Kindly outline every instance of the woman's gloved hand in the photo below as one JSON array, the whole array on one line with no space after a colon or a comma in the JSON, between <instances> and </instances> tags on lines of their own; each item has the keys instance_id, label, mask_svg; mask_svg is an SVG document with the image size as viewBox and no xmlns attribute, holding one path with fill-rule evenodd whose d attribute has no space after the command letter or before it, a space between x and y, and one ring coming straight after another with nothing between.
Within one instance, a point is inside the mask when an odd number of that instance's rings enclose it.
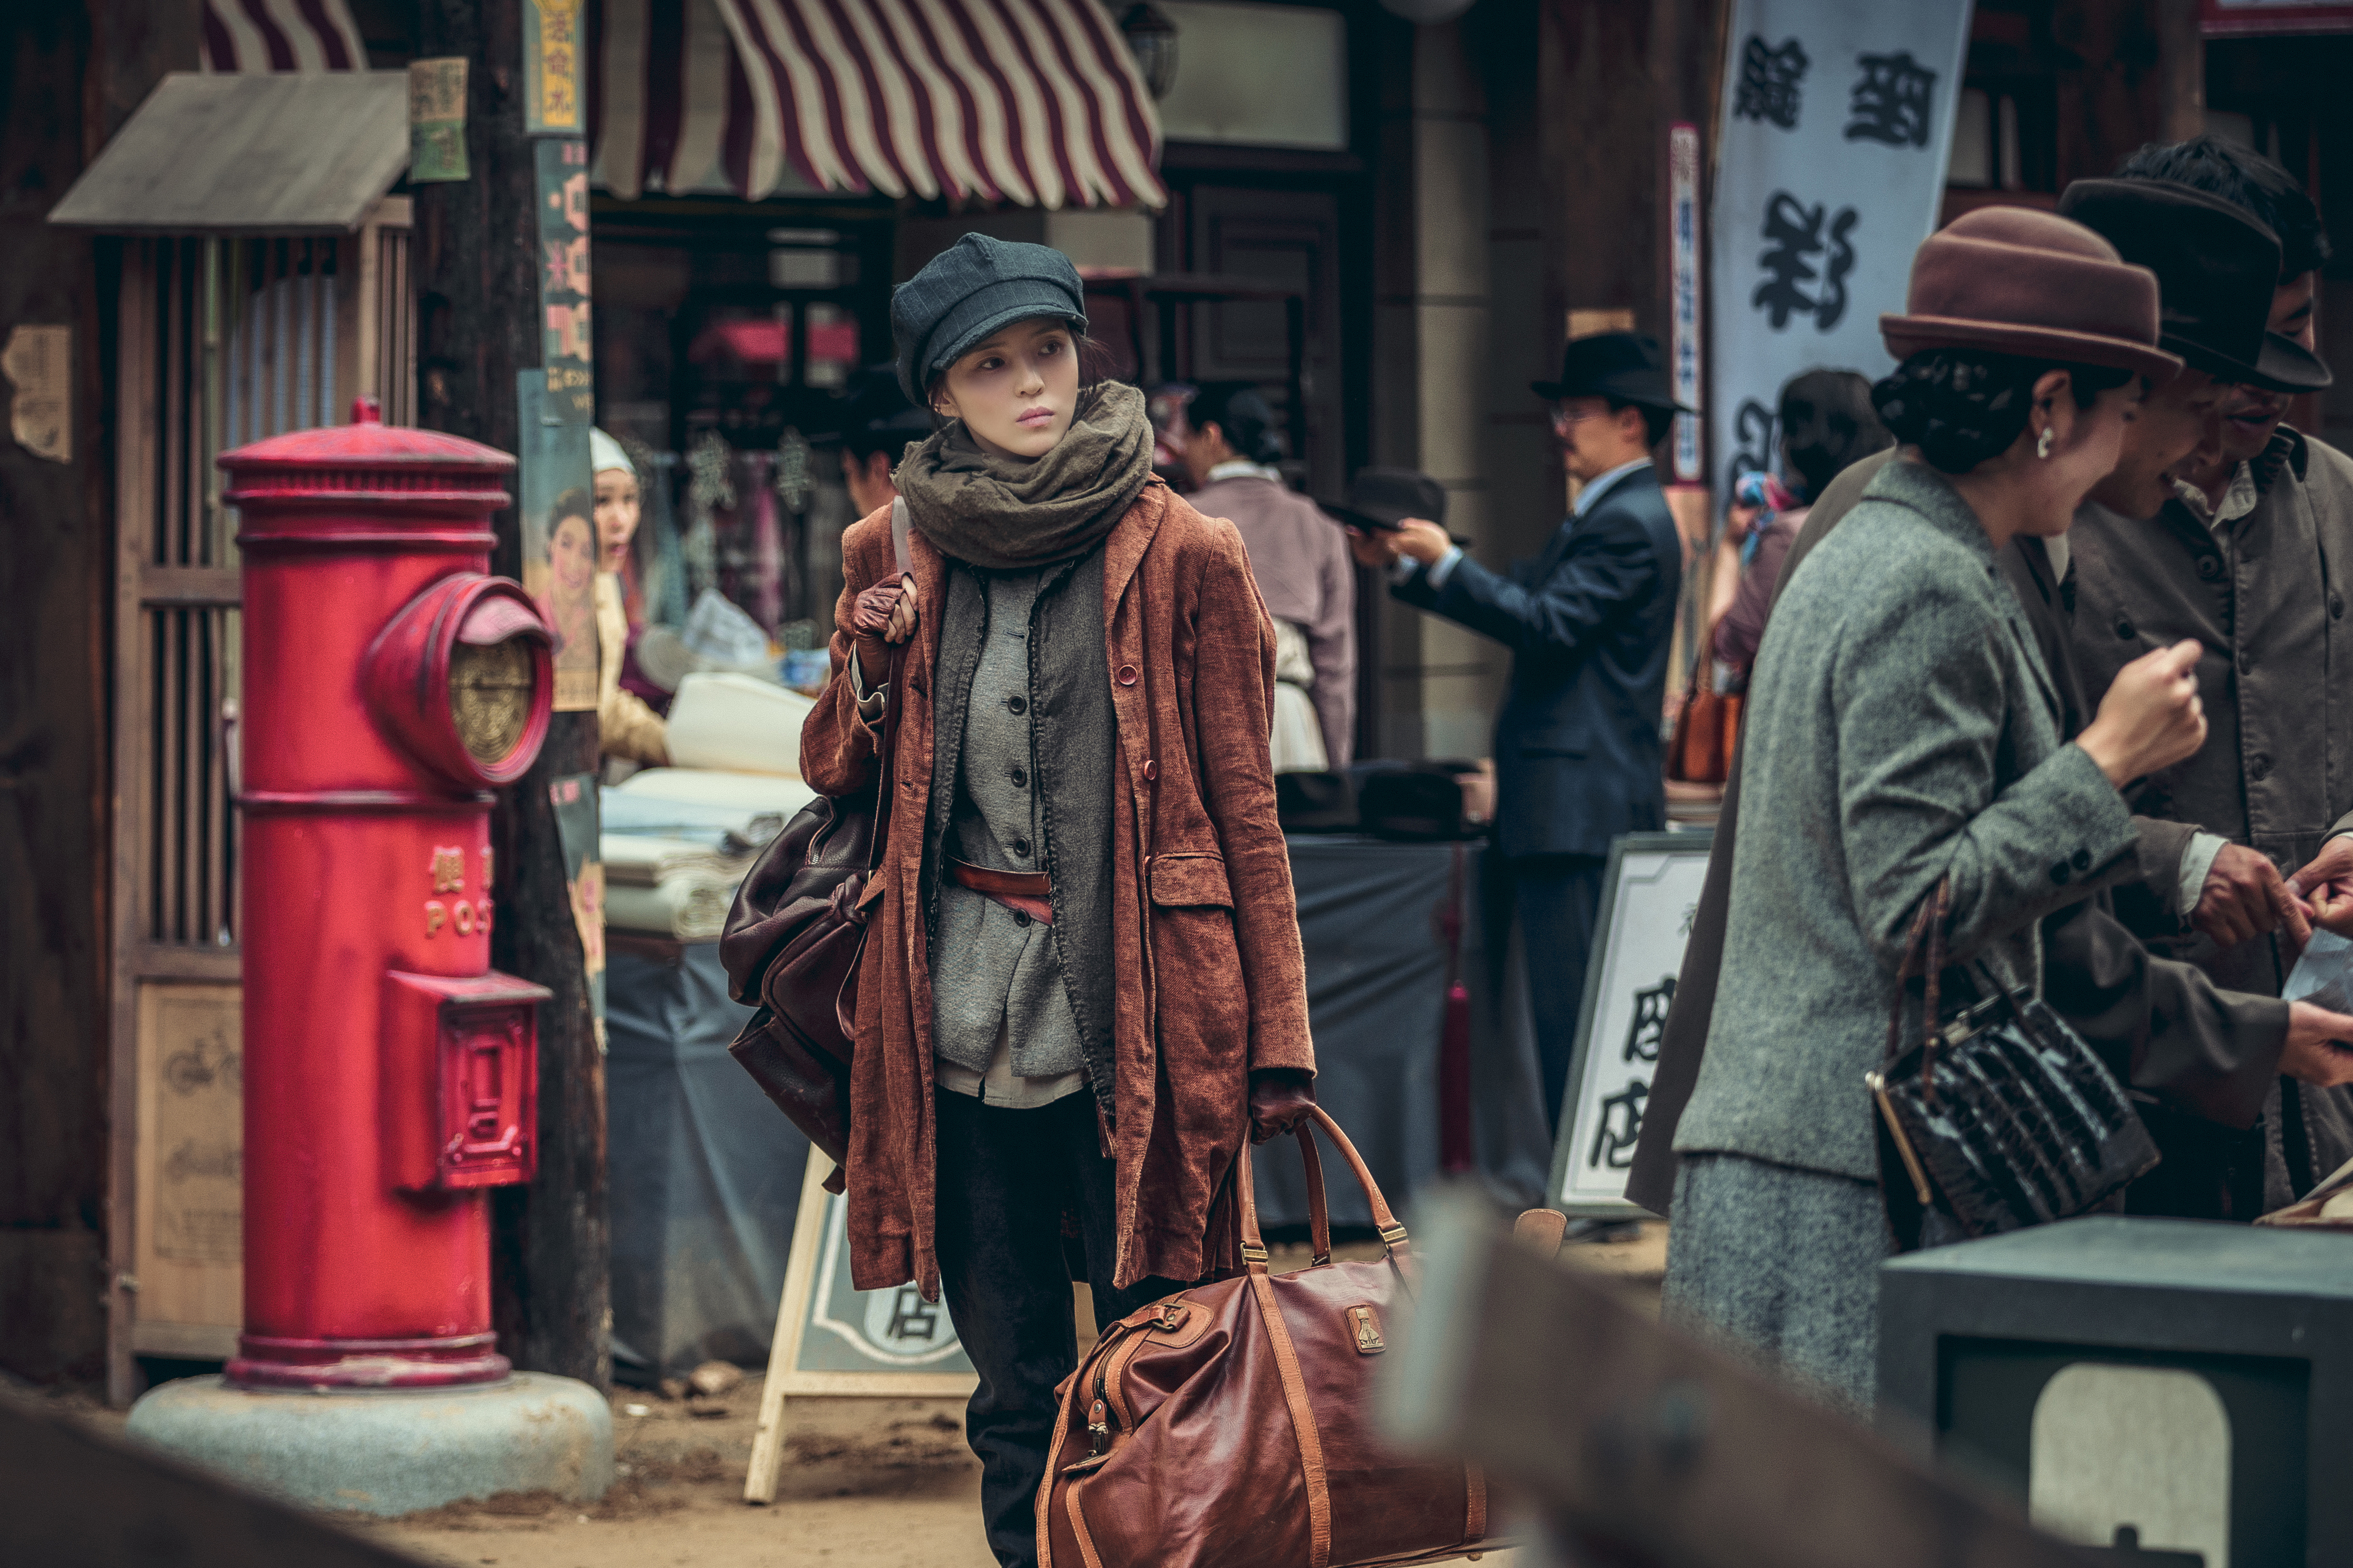
<instances>
[{"instance_id":1,"label":"woman's gloved hand","mask_svg":"<svg viewBox=\"0 0 2353 1568\"><path fill-rule=\"evenodd\" d=\"M1261 1143L1290 1131L1308 1117L1315 1102L1312 1076L1303 1070L1293 1068L1263 1068L1250 1074L1249 1102L1251 1142Z\"/></svg>"},{"instance_id":2,"label":"woman's gloved hand","mask_svg":"<svg viewBox=\"0 0 2353 1568\"><path fill-rule=\"evenodd\" d=\"M891 645L905 643L913 637L917 622L917 595L912 575L903 575L876 584L860 594L853 612L854 645L862 680L870 690L888 680Z\"/></svg>"}]
</instances>

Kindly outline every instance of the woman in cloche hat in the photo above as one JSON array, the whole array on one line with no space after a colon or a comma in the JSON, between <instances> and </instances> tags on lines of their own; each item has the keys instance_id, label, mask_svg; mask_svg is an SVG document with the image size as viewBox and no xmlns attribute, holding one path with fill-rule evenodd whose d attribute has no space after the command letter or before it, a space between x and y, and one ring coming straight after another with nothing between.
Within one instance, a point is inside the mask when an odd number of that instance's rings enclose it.
<instances>
[{"instance_id":1,"label":"woman in cloche hat","mask_svg":"<svg viewBox=\"0 0 2353 1568\"><path fill-rule=\"evenodd\" d=\"M891 812L857 993L847 1180L853 1282L861 1290L914 1284L946 1305L980 1381L968 1415L990 1544L1003 1564L1035 1562L1033 1501L1047 1464L1057 1385L1076 1365L1063 1216L1074 1215L1099 1325L1236 1262L1214 1206L1244 1135L1265 1139L1309 1114L1313 1063L1295 905L1268 753L1276 645L1236 528L1203 516L1152 475L1154 436L1140 391L1091 374L1082 279L1060 252L968 233L894 293L892 319L902 387L941 423L896 468L911 571L895 565L892 508L881 509L846 531L831 677L803 731L803 777L829 796L874 787L879 725L898 704Z\"/></svg>"},{"instance_id":2,"label":"woman in cloche hat","mask_svg":"<svg viewBox=\"0 0 2353 1568\"><path fill-rule=\"evenodd\" d=\"M1906 314L1882 317L1883 337L1901 363L1873 398L1900 447L1848 520L1792 573L1765 634L1749 690L1740 826L1720 987L1698 1081L1673 1142L1680 1156L1666 1291L1671 1310L1754 1352L1834 1403L1867 1411L1875 1382L1876 1267L1891 1249L1867 1073L1881 1065L1916 915L1949 878L1948 962L1982 963L2004 987L2040 987L2038 921L2059 907L2137 875L2134 827L2118 786L2193 754L2204 737L2190 642L2149 654L2124 669L2078 740L2063 744L2054 693L1995 553L2019 534L2062 535L2081 499L2112 468L2144 385L2171 377L2180 363L2160 350L2158 281L2087 228L2045 213L2003 207L1970 213L1924 244L1915 259ZM1929 1239L1957 1238L1930 1215Z\"/></svg>"}]
</instances>

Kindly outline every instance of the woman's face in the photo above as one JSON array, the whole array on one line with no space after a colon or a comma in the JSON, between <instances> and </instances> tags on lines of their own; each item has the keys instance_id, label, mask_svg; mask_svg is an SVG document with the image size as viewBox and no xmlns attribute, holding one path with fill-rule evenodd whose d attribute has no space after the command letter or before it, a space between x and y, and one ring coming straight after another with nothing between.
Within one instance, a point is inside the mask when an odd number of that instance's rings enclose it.
<instances>
[{"instance_id":1,"label":"woman's face","mask_svg":"<svg viewBox=\"0 0 2353 1568\"><path fill-rule=\"evenodd\" d=\"M614 468L598 471L595 476L594 503L596 530L598 544L598 570L618 573L624 563L641 514L639 488L635 475L627 469Z\"/></svg>"},{"instance_id":2,"label":"woman's face","mask_svg":"<svg viewBox=\"0 0 2353 1568\"><path fill-rule=\"evenodd\" d=\"M1056 318L1038 318L1008 325L962 356L948 369L934 396L934 408L944 416L959 419L982 450L999 457L1029 461L1052 449L1068 431L1075 413L1079 391L1079 369L1075 341L1067 322Z\"/></svg>"},{"instance_id":3,"label":"woman's face","mask_svg":"<svg viewBox=\"0 0 2353 1568\"><path fill-rule=\"evenodd\" d=\"M596 569L596 544L589 521L575 514L558 519L550 541L550 557L553 574L558 587L572 595L586 591Z\"/></svg>"},{"instance_id":4,"label":"woman's face","mask_svg":"<svg viewBox=\"0 0 2353 1568\"><path fill-rule=\"evenodd\" d=\"M2068 373L2053 370L2038 380L2033 392L2035 405L2054 433L2049 458L2027 458L2030 474L2040 480L2047 504L2041 524L2029 531L2048 537L2065 531L2083 500L2116 468L2147 386L2140 376L2100 392L2088 409L2078 405ZM2031 449L2036 424L2031 419L2025 439Z\"/></svg>"}]
</instances>

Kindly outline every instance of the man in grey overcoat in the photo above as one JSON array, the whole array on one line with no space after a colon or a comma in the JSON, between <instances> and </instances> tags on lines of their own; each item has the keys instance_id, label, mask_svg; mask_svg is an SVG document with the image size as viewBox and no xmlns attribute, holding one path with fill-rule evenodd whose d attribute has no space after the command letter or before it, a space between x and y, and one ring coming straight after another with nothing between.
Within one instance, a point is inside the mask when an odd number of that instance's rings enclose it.
<instances>
[{"instance_id":1,"label":"man in grey overcoat","mask_svg":"<svg viewBox=\"0 0 2353 1568\"><path fill-rule=\"evenodd\" d=\"M2145 889L2117 896L2118 915L2158 955L2190 962L2232 991L2277 996L2295 958L2301 917L2285 888L2335 835L2353 830L2353 694L2330 677L2353 658L2353 628L2342 620L2353 581L2353 460L2283 426L2217 507L2187 483L2137 494L2121 481L2098 488L2070 531L2075 657L2094 691L2147 649L2193 637L2206 648L2197 672L2211 734L2198 755L2142 783L2132 797L2137 813L2192 827L2176 889ZM2135 1208L2189 1217L2246 1220L2291 1202L2353 1155L2353 1092L2278 1079L2257 1126L2243 1134L2156 1110L2149 1118L2166 1160L2134 1193ZM2276 235L2236 205L2244 229L2263 236L2238 248L2262 264L2235 265L2224 244L2204 246L2205 275L2182 283L2211 294L2205 305L2244 314L2253 353L2184 352L2189 363L2231 388L2250 387L2275 398L2327 387L2330 372L2306 346L2266 328L2284 263ZM2152 182L2081 181L2062 196L2061 211L2103 232L2130 261L2178 242L2178 235L2144 196ZM2232 888L2254 889L2248 918L2214 921L2173 912ZM2168 180L2157 187L2221 205L2226 200ZM2168 313L2179 290L2168 277Z\"/></svg>"}]
</instances>

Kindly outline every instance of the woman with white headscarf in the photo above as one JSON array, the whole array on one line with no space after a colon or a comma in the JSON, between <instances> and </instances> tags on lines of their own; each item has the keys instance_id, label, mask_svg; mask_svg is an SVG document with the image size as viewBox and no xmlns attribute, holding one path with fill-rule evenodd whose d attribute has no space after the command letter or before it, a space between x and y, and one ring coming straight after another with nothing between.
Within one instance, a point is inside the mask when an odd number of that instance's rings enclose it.
<instances>
[{"instance_id":1,"label":"woman with white headscarf","mask_svg":"<svg viewBox=\"0 0 2353 1568\"><path fill-rule=\"evenodd\" d=\"M628 644L628 623L619 575L641 516L641 498L636 468L620 443L602 429L590 432L597 555L595 598L600 651L598 698L601 752L653 766L669 764L665 720L618 683Z\"/></svg>"}]
</instances>

